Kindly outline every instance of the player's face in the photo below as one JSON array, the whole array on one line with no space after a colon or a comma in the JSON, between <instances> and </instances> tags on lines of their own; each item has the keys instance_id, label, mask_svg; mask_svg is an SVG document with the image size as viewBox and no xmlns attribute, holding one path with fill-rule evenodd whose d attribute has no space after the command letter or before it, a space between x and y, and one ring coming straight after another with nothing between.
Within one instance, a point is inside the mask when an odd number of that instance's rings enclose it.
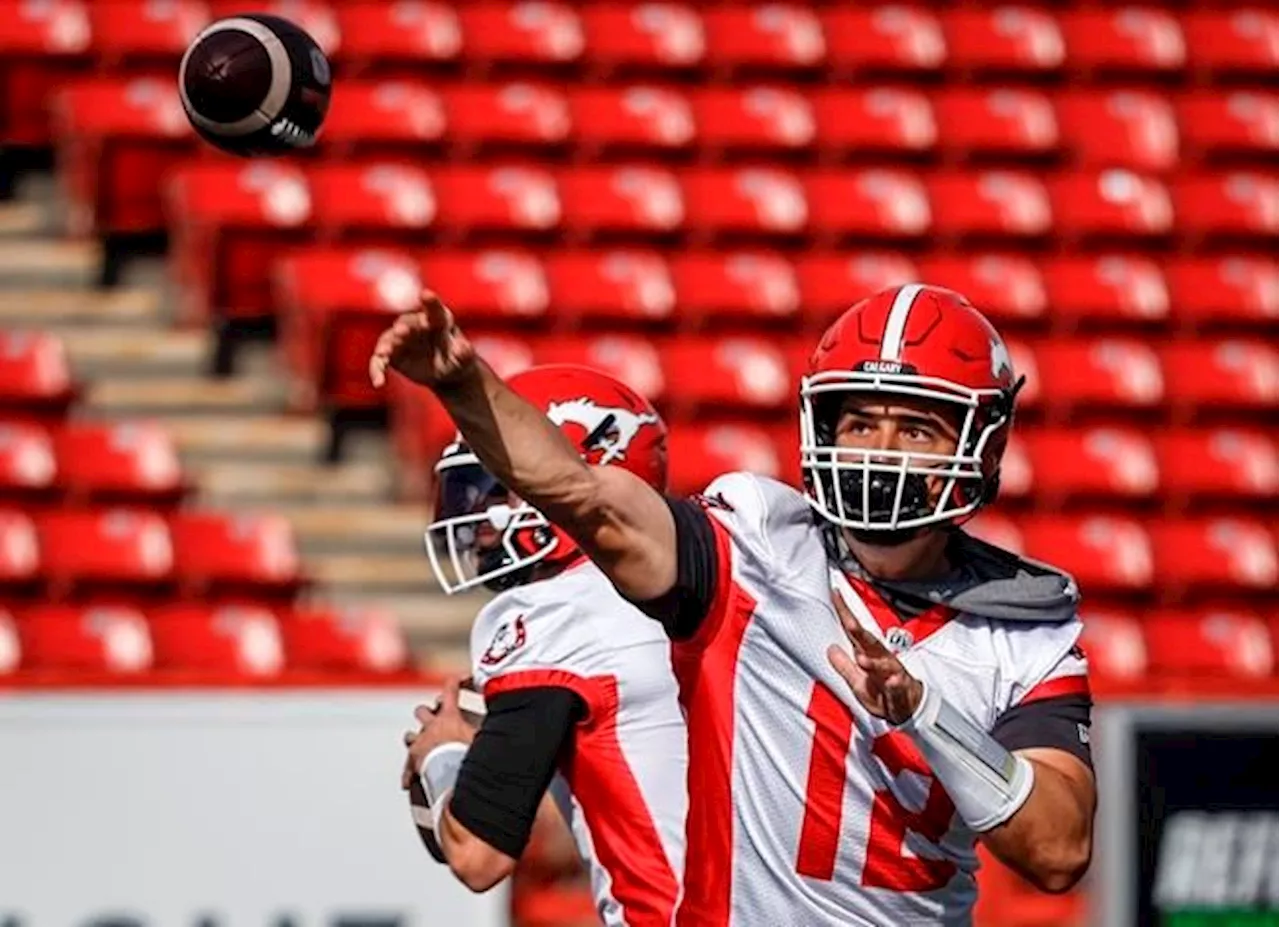
<instances>
[{"instance_id":1,"label":"player's face","mask_svg":"<svg viewBox=\"0 0 1280 927\"><path fill-rule=\"evenodd\" d=\"M867 450L883 450L919 454L954 454L958 438L958 412L947 408L944 404L922 400L861 396L850 396L843 404L837 420L835 442L839 447Z\"/></svg>"}]
</instances>

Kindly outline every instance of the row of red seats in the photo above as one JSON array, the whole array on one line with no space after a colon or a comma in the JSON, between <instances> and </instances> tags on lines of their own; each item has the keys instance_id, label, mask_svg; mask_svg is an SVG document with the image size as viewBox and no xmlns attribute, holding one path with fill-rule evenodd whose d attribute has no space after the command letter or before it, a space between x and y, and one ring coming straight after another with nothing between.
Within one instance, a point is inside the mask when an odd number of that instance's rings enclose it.
<instances>
[{"instance_id":1,"label":"row of red seats","mask_svg":"<svg viewBox=\"0 0 1280 927\"><path fill-rule=\"evenodd\" d=\"M306 582L289 522L280 516L185 510L168 514L144 508L54 509L37 512L0 508L0 590L9 595L33 595L54 601L79 600L85 596L106 593L153 598L181 594L213 599L242 596L278 602L290 601Z\"/></svg>"},{"instance_id":2,"label":"row of red seats","mask_svg":"<svg viewBox=\"0 0 1280 927\"><path fill-rule=\"evenodd\" d=\"M219 681L287 679L299 673L348 674L403 674L408 668L408 649L394 617L375 609L336 610L320 606L292 607L278 611L251 604L218 606L176 602L144 610L126 605L37 605L0 609L0 688L12 683L77 682L132 679L158 681L214 679Z\"/></svg>"}]
</instances>

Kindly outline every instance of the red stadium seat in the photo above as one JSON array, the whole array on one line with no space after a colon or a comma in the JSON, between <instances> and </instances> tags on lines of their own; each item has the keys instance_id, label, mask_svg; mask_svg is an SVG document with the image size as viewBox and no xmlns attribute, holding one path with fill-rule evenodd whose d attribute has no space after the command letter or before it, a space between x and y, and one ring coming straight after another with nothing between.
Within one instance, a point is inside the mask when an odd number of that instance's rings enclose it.
<instances>
[{"instance_id":1,"label":"red stadium seat","mask_svg":"<svg viewBox=\"0 0 1280 927\"><path fill-rule=\"evenodd\" d=\"M334 4L326 0L259 0L253 11L277 16L290 20L311 35L323 52L331 59L340 54L343 44L343 34ZM245 11L244 4L239 0L208 0L214 18L237 15Z\"/></svg>"},{"instance_id":2,"label":"red stadium seat","mask_svg":"<svg viewBox=\"0 0 1280 927\"><path fill-rule=\"evenodd\" d=\"M939 95L935 101L941 148L964 154L976 153L1009 156L1039 155L1053 152L1059 145L1058 125L1053 106L1046 95L1029 89L995 88L951 90Z\"/></svg>"},{"instance_id":3,"label":"red stadium seat","mask_svg":"<svg viewBox=\"0 0 1280 927\"><path fill-rule=\"evenodd\" d=\"M1159 458L1164 493L1173 498L1195 497L1211 501L1234 498L1273 499L1279 486L1277 476L1279 469L1275 434L1221 428L1210 430L1184 431L1180 430L1161 432L1154 437Z\"/></svg>"},{"instance_id":4,"label":"red stadium seat","mask_svg":"<svg viewBox=\"0 0 1280 927\"><path fill-rule=\"evenodd\" d=\"M453 60L460 55L463 45L462 29L456 11L451 5L433 0L420 0L414 3L389 4L376 0L357 0L341 4L336 11L342 36L341 60L351 73L359 73L373 69L404 69Z\"/></svg>"},{"instance_id":5,"label":"red stadium seat","mask_svg":"<svg viewBox=\"0 0 1280 927\"><path fill-rule=\"evenodd\" d=\"M711 7L704 11L703 18L707 36L707 65L719 68L809 69L822 66L826 55L826 45L822 25L815 12L806 6L782 3Z\"/></svg>"},{"instance_id":6,"label":"red stadium seat","mask_svg":"<svg viewBox=\"0 0 1280 927\"><path fill-rule=\"evenodd\" d=\"M393 155L409 156L419 153L423 146L440 142L447 134L452 135L454 127L447 118L444 103L438 93L428 84L420 80L338 81L334 87L332 101L318 142L325 151L343 156L362 155L382 156Z\"/></svg>"},{"instance_id":7,"label":"red stadium seat","mask_svg":"<svg viewBox=\"0 0 1280 927\"><path fill-rule=\"evenodd\" d=\"M404 634L393 614L373 608L334 608L315 605L293 610L279 625L288 669L341 673L394 673L408 669L410 653Z\"/></svg>"},{"instance_id":8,"label":"red stadium seat","mask_svg":"<svg viewBox=\"0 0 1280 927\"><path fill-rule=\"evenodd\" d=\"M677 231L686 218L686 204L675 173L659 167L622 165L617 167L587 167L564 170L559 177L559 186L564 205L564 224L567 229L584 236L601 233L644 235L652 235Z\"/></svg>"},{"instance_id":9,"label":"red stadium seat","mask_svg":"<svg viewBox=\"0 0 1280 927\"><path fill-rule=\"evenodd\" d=\"M556 227L561 219L561 200L554 176L543 168L531 165L508 164L495 166L459 166L435 172L433 176L441 226L463 231L494 231L545 232Z\"/></svg>"},{"instance_id":10,"label":"red stadium seat","mask_svg":"<svg viewBox=\"0 0 1280 927\"><path fill-rule=\"evenodd\" d=\"M984 509L972 520L965 525L965 532L975 537L1020 555L1025 554L1026 542L1019 525L1022 519L1016 520L999 511Z\"/></svg>"},{"instance_id":11,"label":"red stadium seat","mask_svg":"<svg viewBox=\"0 0 1280 927\"><path fill-rule=\"evenodd\" d=\"M1011 435L1001 462L1000 473L999 498L1003 503L1010 500L1025 501L1031 497L1034 486L1034 472L1027 448L1020 431L1015 431Z\"/></svg>"},{"instance_id":12,"label":"red stadium seat","mask_svg":"<svg viewBox=\"0 0 1280 927\"><path fill-rule=\"evenodd\" d=\"M802 233L809 218L809 209L803 184L796 175L786 170L769 167L746 167L727 169L692 169L680 175L687 209L686 224L691 228L706 233L745 234L755 236L784 236Z\"/></svg>"},{"instance_id":13,"label":"red stadium seat","mask_svg":"<svg viewBox=\"0 0 1280 927\"><path fill-rule=\"evenodd\" d=\"M1041 516L1021 520L1019 525L1026 544L1026 552L1029 556L1049 562L1073 575L1086 591L1144 591L1157 576L1168 575L1153 570L1153 555L1149 533L1139 521L1115 516L1093 515L1080 518L1065 518L1057 516Z\"/></svg>"},{"instance_id":14,"label":"red stadium seat","mask_svg":"<svg viewBox=\"0 0 1280 927\"><path fill-rule=\"evenodd\" d=\"M290 600L304 582L291 524L281 516L182 511L174 515L170 522L173 540L175 574L189 593L215 597L233 595L276 600Z\"/></svg>"},{"instance_id":15,"label":"red stadium seat","mask_svg":"<svg viewBox=\"0 0 1280 927\"><path fill-rule=\"evenodd\" d=\"M820 148L842 152L881 152L893 154L915 154L933 149L938 140L938 129L929 97L919 90L894 87L847 88L832 87L814 91L811 95Z\"/></svg>"},{"instance_id":16,"label":"red stadium seat","mask_svg":"<svg viewBox=\"0 0 1280 927\"><path fill-rule=\"evenodd\" d=\"M1000 254L980 254L971 256L961 255L932 257L922 261L919 279L963 293L991 319L998 322L1021 322L1043 318L1052 304L1055 311L1059 308L1049 300L1041 271L1034 261L1024 256Z\"/></svg>"},{"instance_id":17,"label":"red stadium seat","mask_svg":"<svg viewBox=\"0 0 1280 927\"><path fill-rule=\"evenodd\" d=\"M795 265L800 288L802 309L811 323L824 328L843 311L859 300L882 290L925 278L909 258L900 254L881 252L849 253L809 253L798 257Z\"/></svg>"},{"instance_id":18,"label":"red stadium seat","mask_svg":"<svg viewBox=\"0 0 1280 927\"><path fill-rule=\"evenodd\" d=\"M62 605L41 605L24 610L15 622L23 669L41 674L52 673L82 679L100 674L119 675L136 675L148 672L153 666L153 644L144 615L134 608L116 605L83 607Z\"/></svg>"},{"instance_id":19,"label":"red stadium seat","mask_svg":"<svg viewBox=\"0 0 1280 927\"><path fill-rule=\"evenodd\" d=\"M126 590L133 592L159 591L171 579L174 557L170 532L163 518L155 512L121 509L103 511L58 510L42 513L36 521L44 572L50 585L50 594L57 598L94 591L117 593Z\"/></svg>"},{"instance_id":20,"label":"red stadium seat","mask_svg":"<svg viewBox=\"0 0 1280 927\"><path fill-rule=\"evenodd\" d=\"M1124 255L1104 255L1100 256L1059 258L1045 264L1044 273L1053 312L1066 319L1095 321L1101 324L1113 324L1121 321L1156 322L1169 318L1170 298L1163 274L1156 263L1146 258Z\"/></svg>"},{"instance_id":21,"label":"red stadium seat","mask_svg":"<svg viewBox=\"0 0 1280 927\"><path fill-rule=\"evenodd\" d=\"M927 234L933 220L928 193L923 182L914 173L884 169L822 170L809 173L804 179L811 231L830 237L851 235L864 237L913 238Z\"/></svg>"},{"instance_id":22,"label":"red stadium seat","mask_svg":"<svg viewBox=\"0 0 1280 927\"><path fill-rule=\"evenodd\" d=\"M1280 138L1280 102L1275 94L1243 90L1226 91L1204 91L1189 93L1179 98L1177 108L1183 138L1187 148L1198 154L1248 155L1275 158Z\"/></svg>"},{"instance_id":23,"label":"red stadium seat","mask_svg":"<svg viewBox=\"0 0 1280 927\"><path fill-rule=\"evenodd\" d=\"M442 94L448 121L449 142L467 147L489 144L547 147L564 143L570 138L571 124L569 104L563 93L549 86L525 82L511 82L499 84L461 84L448 87Z\"/></svg>"},{"instance_id":24,"label":"red stadium seat","mask_svg":"<svg viewBox=\"0 0 1280 927\"><path fill-rule=\"evenodd\" d=\"M54 432L58 480L70 502L134 503L152 506L174 505L183 498L188 488L173 440L164 427L148 422L118 422L108 425L71 421Z\"/></svg>"},{"instance_id":25,"label":"red stadium seat","mask_svg":"<svg viewBox=\"0 0 1280 927\"><path fill-rule=\"evenodd\" d=\"M574 125L574 139L577 146L593 151L610 149L673 152L688 148L698 135L692 107L686 95L675 89L645 85L632 85L624 87L583 86L572 91L568 99Z\"/></svg>"},{"instance_id":26,"label":"red stadium seat","mask_svg":"<svg viewBox=\"0 0 1280 927\"><path fill-rule=\"evenodd\" d=\"M558 251L547 258L547 266L550 300L559 319L614 324L655 324L670 320L677 307L676 290L666 260L655 252L633 249L618 249L606 251Z\"/></svg>"},{"instance_id":27,"label":"red stadium seat","mask_svg":"<svg viewBox=\"0 0 1280 927\"><path fill-rule=\"evenodd\" d=\"M1065 147L1075 161L1086 167L1124 167L1142 171L1164 171L1177 166L1179 155L1179 132L1173 109L1164 97L1131 89L1104 92L1080 91L1063 94L1057 100L1057 115L1062 131Z\"/></svg>"},{"instance_id":28,"label":"red stadium seat","mask_svg":"<svg viewBox=\"0 0 1280 927\"><path fill-rule=\"evenodd\" d=\"M794 402L794 385L786 356L775 341L760 337L727 336L719 339L691 338L677 340L664 346L662 361L671 402L681 412L725 413L738 411L764 413L777 413L790 410Z\"/></svg>"},{"instance_id":29,"label":"red stadium seat","mask_svg":"<svg viewBox=\"0 0 1280 927\"><path fill-rule=\"evenodd\" d=\"M11 676L17 672L22 661L22 649L16 620L8 610L0 605L0 679Z\"/></svg>"},{"instance_id":30,"label":"red stadium seat","mask_svg":"<svg viewBox=\"0 0 1280 927\"><path fill-rule=\"evenodd\" d=\"M1222 74L1234 73L1255 75L1269 81L1280 63L1277 38L1277 11L1259 7L1243 7L1233 10L1194 9L1184 16L1186 34L1193 37L1189 50L1191 63L1194 68Z\"/></svg>"},{"instance_id":31,"label":"red stadium seat","mask_svg":"<svg viewBox=\"0 0 1280 927\"><path fill-rule=\"evenodd\" d=\"M313 221L317 229L332 236L340 235L381 244L396 244L412 237L422 237L432 230L437 218L437 201L432 179L419 167L390 162L373 164L328 163L316 166L308 173L313 206Z\"/></svg>"},{"instance_id":32,"label":"red stadium seat","mask_svg":"<svg viewBox=\"0 0 1280 927\"><path fill-rule=\"evenodd\" d=\"M539 324L550 310L562 311L550 298L548 277L541 262L531 254L519 250L491 248L477 251L451 251L432 249L426 252L420 263L421 280L430 288L445 295L450 307L467 319L472 328L506 328L528 323Z\"/></svg>"},{"instance_id":33,"label":"red stadium seat","mask_svg":"<svg viewBox=\"0 0 1280 927\"><path fill-rule=\"evenodd\" d=\"M1092 428L1085 430L1028 430L1022 437L1034 474L1034 492L1049 502L1070 498L1149 499L1160 489L1160 472L1154 447L1149 439L1140 431L1129 429Z\"/></svg>"},{"instance_id":34,"label":"red stadium seat","mask_svg":"<svg viewBox=\"0 0 1280 927\"><path fill-rule=\"evenodd\" d=\"M813 144L816 135L815 112L806 97L794 90L765 86L738 88L705 88L694 92L691 99L699 130L701 146L714 150L742 150L766 153L784 153L806 149Z\"/></svg>"},{"instance_id":35,"label":"red stadium seat","mask_svg":"<svg viewBox=\"0 0 1280 927\"><path fill-rule=\"evenodd\" d=\"M1178 224L1181 231L1197 236L1261 236L1273 238L1277 235L1280 207L1275 174L1235 172L1230 174L1203 176L1184 176L1175 181L1174 190Z\"/></svg>"},{"instance_id":36,"label":"red stadium seat","mask_svg":"<svg viewBox=\"0 0 1280 927\"><path fill-rule=\"evenodd\" d=\"M1117 409L1148 409L1160 404L1166 393L1166 381L1159 356L1146 342L1116 338L1107 338L1090 341L1047 342L1037 346L1035 362L1043 378L1042 386L1045 402L1058 407L1087 407Z\"/></svg>"},{"instance_id":37,"label":"red stadium seat","mask_svg":"<svg viewBox=\"0 0 1280 927\"><path fill-rule=\"evenodd\" d=\"M703 61L706 50L706 37L702 21L696 9L679 3L593 3L585 7L581 14L587 36L587 58L601 68L681 69L698 65Z\"/></svg>"},{"instance_id":38,"label":"red stadium seat","mask_svg":"<svg viewBox=\"0 0 1280 927\"><path fill-rule=\"evenodd\" d=\"M1040 73L1054 71L1062 66L1065 58L1063 36L1053 15L1041 9L1017 6L1002 6L993 8L961 9L948 12L944 19L947 48L951 65L965 70Z\"/></svg>"},{"instance_id":39,"label":"red stadium seat","mask_svg":"<svg viewBox=\"0 0 1280 927\"><path fill-rule=\"evenodd\" d=\"M147 0L113 0L104 4L95 3L88 6L94 49L101 66L117 67L126 62L146 62L175 66L193 38L210 21L210 8L198 0L168 0L158 3Z\"/></svg>"},{"instance_id":40,"label":"red stadium seat","mask_svg":"<svg viewBox=\"0 0 1280 927\"><path fill-rule=\"evenodd\" d=\"M20 422L2 422L0 426L0 493L4 498L29 501L46 496L54 489L58 470L53 442L48 430L41 424Z\"/></svg>"},{"instance_id":41,"label":"red stadium seat","mask_svg":"<svg viewBox=\"0 0 1280 927\"><path fill-rule=\"evenodd\" d=\"M664 369L666 357L653 342L644 337L612 334L569 339L557 337L545 339L535 347L537 363L567 363L597 368L622 381L653 402L663 402L673 385Z\"/></svg>"},{"instance_id":42,"label":"red stadium seat","mask_svg":"<svg viewBox=\"0 0 1280 927\"><path fill-rule=\"evenodd\" d=\"M1157 180L1122 169L1109 169L1097 173L1085 172L1064 174L1051 179L1049 186L1057 230L1068 237L1123 237L1164 235L1171 231L1173 223L1173 208L1167 189Z\"/></svg>"},{"instance_id":43,"label":"red stadium seat","mask_svg":"<svg viewBox=\"0 0 1280 927\"><path fill-rule=\"evenodd\" d=\"M1104 687L1117 683L1130 684L1141 682L1149 671L1149 658L1143 622L1130 613L1083 606L1080 611L1083 628L1080 641L1088 659L1091 683L1096 688L1100 681Z\"/></svg>"},{"instance_id":44,"label":"red stadium seat","mask_svg":"<svg viewBox=\"0 0 1280 927\"><path fill-rule=\"evenodd\" d=\"M1230 518L1213 518L1175 521L1162 520L1151 525L1157 571L1167 589L1248 589L1274 592L1277 580L1276 537L1258 521Z\"/></svg>"},{"instance_id":45,"label":"red stadium seat","mask_svg":"<svg viewBox=\"0 0 1280 927\"><path fill-rule=\"evenodd\" d=\"M1219 322L1245 322L1273 326L1280 312L1280 298L1277 291L1277 263L1271 260L1241 256L1220 258L1183 258L1170 264L1167 271L1176 316L1200 324Z\"/></svg>"},{"instance_id":46,"label":"red stadium seat","mask_svg":"<svg viewBox=\"0 0 1280 927\"><path fill-rule=\"evenodd\" d=\"M1032 174L1009 171L984 171L979 173L961 172L936 174L929 179L928 186L934 217L933 227L936 232L960 236L1025 238L1041 236L1050 230L1053 219L1049 198L1041 181Z\"/></svg>"},{"instance_id":47,"label":"red stadium seat","mask_svg":"<svg viewBox=\"0 0 1280 927\"><path fill-rule=\"evenodd\" d=\"M1040 365L1035 352L1029 345L1017 339L1006 339L1006 345L1016 373L1023 383L1018 395L1019 406L1024 409L1038 407L1044 400L1041 382Z\"/></svg>"},{"instance_id":48,"label":"red stadium seat","mask_svg":"<svg viewBox=\"0 0 1280 927\"><path fill-rule=\"evenodd\" d=\"M54 3L32 3L21 0L5 0L0 5L0 142L22 146L46 146L50 140L47 104L53 92L87 70L92 43L88 3L70 0Z\"/></svg>"},{"instance_id":49,"label":"red stadium seat","mask_svg":"<svg viewBox=\"0 0 1280 927\"><path fill-rule=\"evenodd\" d=\"M278 676L285 669L285 654L278 618L269 610L260 606L246 605L211 606L203 604L173 604L154 610L150 617L151 635L155 650L155 670L171 675L201 678L263 678Z\"/></svg>"},{"instance_id":50,"label":"red stadium seat","mask_svg":"<svg viewBox=\"0 0 1280 927\"><path fill-rule=\"evenodd\" d=\"M784 477L781 450L771 429L750 423L714 422L674 426L668 440L671 465L670 492L682 495L702 492L714 479L728 472L746 471L777 479Z\"/></svg>"},{"instance_id":51,"label":"red stadium seat","mask_svg":"<svg viewBox=\"0 0 1280 927\"><path fill-rule=\"evenodd\" d=\"M830 5L820 11L825 30L828 62L838 73L846 74L866 71L911 73L935 71L943 65L947 56L947 45L941 25L935 15L926 8L884 4L876 6Z\"/></svg>"},{"instance_id":52,"label":"red stadium seat","mask_svg":"<svg viewBox=\"0 0 1280 927\"><path fill-rule=\"evenodd\" d=\"M63 344L55 335L26 331L0 331L0 409L7 414L22 414L59 418L78 394L72 378Z\"/></svg>"},{"instance_id":53,"label":"red stadium seat","mask_svg":"<svg viewBox=\"0 0 1280 927\"><path fill-rule=\"evenodd\" d=\"M1211 608L1195 611L1157 612L1146 619L1148 649L1152 671L1158 676L1188 682L1220 683L1226 689L1243 678L1263 679L1274 674L1276 666L1275 648L1265 622L1251 611L1225 608Z\"/></svg>"},{"instance_id":54,"label":"red stadium seat","mask_svg":"<svg viewBox=\"0 0 1280 927\"><path fill-rule=\"evenodd\" d=\"M0 509L0 589L5 590L6 594L14 591L31 590L41 575L41 554L39 537L31 517L24 512L10 509Z\"/></svg>"},{"instance_id":55,"label":"red stadium seat","mask_svg":"<svg viewBox=\"0 0 1280 927\"><path fill-rule=\"evenodd\" d=\"M1070 66L1083 70L1163 73L1180 71L1186 63L1186 44L1178 21L1166 11L1148 7L1131 7L1074 10L1062 16L1062 27L1066 38Z\"/></svg>"},{"instance_id":56,"label":"red stadium seat","mask_svg":"<svg viewBox=\"0 0 1280 927\"><path fill-rule=\"evenodd\" d=\"M517 0L513 2L493 2L482 1L457 5L462 27L467 58L478 61L552 65L576 61L584 51L585 39L582 23L573 7L567 4L542 0Z\"/></svg>"},{"instance_id":57,"label":"red stadium seat","mask_svg":"<svg viewBox=\"0 0 1280 927\"><path fill-rule=\"evenodd\" d=\"M1223 408L1269 412L1277 405L1277 350L1274 342L1228 340L1213 342L1177 342L1161 348L1161 356L1166 375L1169 399L1175 406L1195 408L1204 413Z\"/></svg>"},{"instance_id":58,"label":"red stadium seat","mask_svg":"<svg viewBox=\"0 0 1280 927\"><path fill-rule=\"evenodd\" d=\"M683 252L672 257L671 268L682 322L693 327L709 321L721 320L738 325L785 323L794 322L800 310L800 294L794 268L789 261L779 255L765 252Z\"/></svg>"}]
</instances>

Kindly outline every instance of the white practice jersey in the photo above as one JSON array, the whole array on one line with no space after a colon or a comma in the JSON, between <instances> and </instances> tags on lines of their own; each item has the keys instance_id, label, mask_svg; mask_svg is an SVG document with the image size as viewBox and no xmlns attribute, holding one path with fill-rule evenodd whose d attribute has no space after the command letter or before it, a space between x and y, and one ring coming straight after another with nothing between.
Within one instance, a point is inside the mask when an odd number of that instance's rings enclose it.
<instances>
[{"instance_id":1,"label":"white practice jersey","mask_svg":"<svg viewBox=\"0 0 1280 927\"><path fill-rule=\"evenodd\" d=\"M670 927L679 901L684 871L687 800L687 735L671 663L671 645L661 626L625 601L595 565L585 560L557 576L502 592L482 609L471 632L473 680L486 697L521 688L555 686L576 691L587 707L587 717L579 724L551 792L564 813L589 869L598 911L605 924L632 927Z\"/></svg>"},{"instance_id":2,"label":"white practice jersey","mask_svg":"<svg viewBox=\"0 0 1280 927\"><path fill-rule=\"evenodd\" d=\"M863 626L886 642L913 675L938 688L950 703L986 730L1009 708L1041 697L1087 691L1084 660L1076 646L1080 622L1002 622L937 607L903 623L871 588L832 570L816 523L802 494L778 482L732 473L713 482L704 499L715 533L720 577L711 610L692 640L675 644L674 654L689 726L690 766L686 904L676 921L683 927L845 927L849 925L968 924L975 896L976 842L909 737L865 711L827 660L832 644L851 649L830 599L834 588Z\"/></svg>"}]
</instances>

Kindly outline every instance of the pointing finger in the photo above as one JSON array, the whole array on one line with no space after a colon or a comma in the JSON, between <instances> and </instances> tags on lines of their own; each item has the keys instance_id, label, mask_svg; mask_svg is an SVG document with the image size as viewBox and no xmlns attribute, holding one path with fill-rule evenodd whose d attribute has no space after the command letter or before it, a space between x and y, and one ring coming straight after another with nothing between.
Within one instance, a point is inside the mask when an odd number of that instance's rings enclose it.
<instances>
[{"instance_id":1,"label":"pointing finger","mask_svg":"<svg viewBox=\"0 0 1280 927\"><path fill-rule=\"evenodd\" d=\"M828 649L827 653L829 661L835 670L851 688L855 688L864 674L860 667L856 664L850 654L840 647L832 644Z\"/></svg>"},{"instance_id":2,"label":"pointing finger","mask_svg":"<svg viewBox=\"0 0 1280 927\"><path fill-rule=\"evenodd\" d=\"M862 652L873 658L878 658L892 656L880 640L863 627L858 625L847 629L850 637L857 648Z\"/></svg>"},{"instance_id":3,"label":"pointing finger","mask_svg":"<svg viewBox=\"0 0 1280 927\"><path fill-rule=\"evenodd\" d=\"M443 688L436 714L451 713L457 713L459 709L460 688L461 680L456 678L448 681Z\"/></svg>"},{"instance_id":4,"label":"pointing finger","mask_svg":"<svg viewBox=\"0 0 1280 927\"><path fill-rule=\"evenodd\" d=\"M420 705L415 708L414 715L415 719L424 727L432 722L435 717L435 712L427 706Z\"/></svg>"}]
</instances>

